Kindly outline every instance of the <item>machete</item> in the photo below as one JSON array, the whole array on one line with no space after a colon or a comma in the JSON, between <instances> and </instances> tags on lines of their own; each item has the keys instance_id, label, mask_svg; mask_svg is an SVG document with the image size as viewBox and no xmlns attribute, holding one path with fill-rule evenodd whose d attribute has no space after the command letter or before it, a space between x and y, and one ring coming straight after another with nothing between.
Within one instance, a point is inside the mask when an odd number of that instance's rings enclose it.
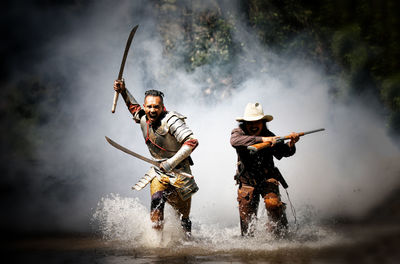
<instances>
[{"instance_id":1,"label":"machete","mask_svg":"<svg viewBox=\"0 0 400 264\"><path fill-rule=\"evenodd\" d=\"M105 137L108 143L112 145L114 147L126 153L144 161L153 165L157 167L160 167L160 162L147 158L124 147L115 142L106 136Z\"/></svg>"},{"instance_id":2,"label":"machete","mask_svg":"<svg viewBox=\"0 0 400 264\"><path fill-rule=\"evenodd\" d=\"M155 166L159 169L160 169L160 166L161 162L153 160L143 156L124 147L115 142L106 136L105 137L106 139L109 144L118 149L141 160L142 160ZM189 178L193 178L193 175L180 171L178 171L180 172L173 170L170 172L164 174L175 177L175 174L173 173L178 173L184 176Z\"/></svg>"},{"instance_id":3,"label":"machete","mask_svg":"<svg viewBox=\"0 0 400 264\"><path fill-rule=\"evenodd\" d=\"M121 64L120 69L117 80L122 80L122 77L124 69L127 56L132 41L136 31L138 27L138 25L136 25L131 31L127 41ZM116 108L117 101L118 99L119 93L115 91L114 96L112 108L112 113L114 113Z\"/></svg>"}]
</instances>

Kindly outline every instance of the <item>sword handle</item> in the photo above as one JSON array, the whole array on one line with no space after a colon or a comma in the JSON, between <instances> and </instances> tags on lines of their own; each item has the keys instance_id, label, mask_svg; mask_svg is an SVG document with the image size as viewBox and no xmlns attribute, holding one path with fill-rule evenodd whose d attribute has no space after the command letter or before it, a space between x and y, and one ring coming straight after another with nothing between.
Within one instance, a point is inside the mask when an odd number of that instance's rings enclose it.
<instances>
[{"instance_id":1,"label":"sword handle","mask_svg":"<svg viewBox=\"0 0 400 264\"><path fill-rule=\"evenodd\" d=\"M115 111L119 95L119 93L115 91L114 96L112 108L111 112L114 113L115 113Z\"/></svg>"}]
</instances>

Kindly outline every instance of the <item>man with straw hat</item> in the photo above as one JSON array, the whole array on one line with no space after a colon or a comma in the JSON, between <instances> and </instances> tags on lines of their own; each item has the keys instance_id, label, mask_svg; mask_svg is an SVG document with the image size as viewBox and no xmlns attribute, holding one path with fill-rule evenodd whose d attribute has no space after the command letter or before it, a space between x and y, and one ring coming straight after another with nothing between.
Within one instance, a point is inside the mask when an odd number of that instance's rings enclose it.
<instances>
[{"instance_id":1,"label":"man with straw hat","mask_svg":"<svg viewBox=\"0 0 400 264\"><path fill-rule=\"evenodd\" d=\"M231 144L236 150L238 157L237 172L235 176L235 180L239 186L237 199L239 203L239 208L241 232L242 236L254 235L254 220L256 219L260 195L264 200L269 221L267 225L268 230L278 236L282 236L286 234L288 222L286 217L285 208L285 204L280 200L279 185L279 181L283 179L279 171L274 165L273 156L279 160L283 157L288 157L293 155L296 151L295 144L299 139L298 134L294 133L290 134L290 141L287 143L281 142L276 144L276 137L267 127L266 123L274 118L270 115L264 115L262 106L258 103L248 103L245 109L243 117L235 118L239 123L238 127L232 130L230 140ZM253 153L246 147L263 142L272 142L271 146Z\"/></svg>"}]
</instances>

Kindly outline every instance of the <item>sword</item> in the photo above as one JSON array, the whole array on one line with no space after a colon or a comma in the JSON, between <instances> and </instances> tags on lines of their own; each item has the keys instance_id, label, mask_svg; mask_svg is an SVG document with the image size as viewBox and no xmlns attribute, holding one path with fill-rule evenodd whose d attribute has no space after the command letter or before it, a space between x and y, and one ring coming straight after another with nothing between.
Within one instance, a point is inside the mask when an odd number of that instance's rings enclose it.
<instances>
[{"instance_id":1,"label":"sword","mask_svg":"<svg viewBox=\"0 0 400 264\"><path fill-rule=\"evenodd\" d=\"M137 158L153 165L157 167L157 169L160 169L160 165L161 163L160 161L156 161L143 156L120 145L106 136L105 137L106 139L109 144L118 149L124 152ZM172 170L172 172L167 172L169 173L163 172L163 173L170 176L175 177L175 174L173 173L178 173L189 178L194 178L194 176L188 173L182 172L183 171Z\"/></svg>"},{"instance_id":2,"label":"sword","mask_svg":"<svg viewBox=\"0 0 400 264\"><path fill-rule=\"evenodd\" d=\"M143 156L128 149L120 145L112 140L106 136L105 137L108 143L112 145L114 147L124 152L137 158L153 165L159 168L161 162L156 161Z\"/></svg>"},{"instance_id":3,"label":"sword","mask_svg":"<svg viewBox=\"0 0 400 264\"><path fill-rule=\"evenodd\" d=\"M125 50L123 56L118 77L118 80L122 80L122 77L124 69L127 56L130 46L136 31L138 27L138 25L136 25L131 31L126 44ZM119 93L115 91L114 96L112 108L112 113L114 113L116 108L117 101L118 99Z\"/></svg>"}]
</instances>

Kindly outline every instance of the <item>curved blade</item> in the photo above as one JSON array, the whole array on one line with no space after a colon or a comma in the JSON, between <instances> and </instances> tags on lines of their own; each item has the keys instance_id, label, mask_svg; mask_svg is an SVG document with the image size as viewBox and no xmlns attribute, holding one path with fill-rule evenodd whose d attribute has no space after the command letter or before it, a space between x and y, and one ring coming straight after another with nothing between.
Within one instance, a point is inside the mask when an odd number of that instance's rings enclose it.
<instances>
[{"instance_id":1,"label":"curved blade","mask_svg":"<svg viewBox=\"0 0 400 264\"><path fill-rule=\"evenodd\" d=\"M122 78L123 73L127 56L132 41L136 31L138 27L138 25L136 25L131 31L127 41L121 64L119 73L118 78L118 80L121 80Z\"/></svg>"},{"instance_id":2,"label":"curved blade","mask_svg":"<svg viewBox=\"0 0 400 264\"><path fill-rule=\"evenodd\" d=\"M118 149L126 153L144 161L149 163L158 167L160 167L160 163L151 159L145 157L130 150L120 145L112 140L106 136L105 137L106 139L109 144Z\"/></svg>"}]
</instances>

